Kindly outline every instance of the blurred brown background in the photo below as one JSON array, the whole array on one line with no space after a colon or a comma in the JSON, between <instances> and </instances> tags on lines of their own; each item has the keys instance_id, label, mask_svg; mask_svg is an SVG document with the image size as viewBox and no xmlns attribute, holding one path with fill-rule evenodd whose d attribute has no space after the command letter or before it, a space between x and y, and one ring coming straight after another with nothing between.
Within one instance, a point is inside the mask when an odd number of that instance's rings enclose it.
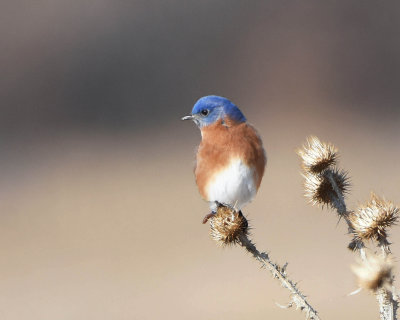
<instances>
[{"instance_id":1,"label":"blurred brown background","mask_svg":"<svg viewBox=\"0 0 400 320\"><path fill-rule=\"evenodd\" d=\"M349 266L356 257L346 249L349 238L344 227L331 212L310 207L302 197L302 182L296 150L311 133L334 143L341 150L341 166L349 170L353 185L348 204L352 207L367 199L371 189L399 203L400 110L400 3L396 1L270 1L266 2L230 1L141 1L97 0L15 1L3 0L0 9L0 142L0 315L2 319L58 320L71 319L304 319L301 313L279 309L274 302L286 304L288 294L240 248L219 249L208 237L208 228L200 223L208 208L198 194L192 173L195 149L201 138L195 125L180 122L180 117L189 113L194 102L203 95L218 94L232 99L259 130L269 156L268 169L258 196L244 211L252 223L255 242L278 262L289 262L289 273L296 280L325 319L378 319L378 309L374 297L363 292L355 296L345 296L357 288ZM399 229L392 231L393 253L400 258Z\"/></svg>"}]
</instances>

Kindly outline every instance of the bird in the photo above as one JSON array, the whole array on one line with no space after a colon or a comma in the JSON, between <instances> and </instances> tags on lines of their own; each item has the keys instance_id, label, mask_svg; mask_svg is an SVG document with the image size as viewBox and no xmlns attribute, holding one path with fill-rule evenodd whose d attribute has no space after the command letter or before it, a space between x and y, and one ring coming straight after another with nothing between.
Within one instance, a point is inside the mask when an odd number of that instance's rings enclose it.
<instances>
[{"instance_id":1,"label":"bird","mask_svg":"<svg viewBox=\"0 0 400 320\"><path fill-rule=\"evenodd\" d=\"M214 95L208 95L199 99L194 105L190 115L184 116L181 120L191 120L199 127L201 134L201 142L197 150L196 165L194 171L196 183L202 198L210 203L211 212L204 217L203 223L206 223L216 212L219 205L228 206L242 214L241 209L254 198L260 186L267 161L267 157L260 136L254 127L248 123L246 118L238 107L227 98Z\"/></svg>"}]
</instances>

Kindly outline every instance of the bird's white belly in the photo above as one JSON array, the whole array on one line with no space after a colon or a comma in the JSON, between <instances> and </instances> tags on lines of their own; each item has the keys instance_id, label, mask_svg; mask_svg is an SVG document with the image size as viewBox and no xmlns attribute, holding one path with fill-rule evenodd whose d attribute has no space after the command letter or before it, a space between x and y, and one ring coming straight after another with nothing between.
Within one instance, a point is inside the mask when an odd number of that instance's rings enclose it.
<instances>
[{"instance_id":1,"label":"bird's white belly","mask_svg":"<svg viewBox=\"0 0 400 320\"><path fill-rule=\"evenodd\" d=\"M237 209L241 209L246 204L251 201L256 194L257 190L254 178L254 169L249 167L239 159L233 159L226 168L213 175L206 188L208 201L216 201L222 204L227 204L236 208Z\"/></svg>"}]
</instances>

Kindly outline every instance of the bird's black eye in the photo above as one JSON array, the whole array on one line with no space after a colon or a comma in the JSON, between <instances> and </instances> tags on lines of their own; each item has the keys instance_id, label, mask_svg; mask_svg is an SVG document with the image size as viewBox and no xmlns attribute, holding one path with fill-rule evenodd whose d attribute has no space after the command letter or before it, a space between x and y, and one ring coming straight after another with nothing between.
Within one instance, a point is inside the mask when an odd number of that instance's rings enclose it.
<instances>
[{"instance_id":1,"label":"bird's black eye","mask_svg":"<svg viewBox=\"0 0 400 320\"><path fill-rule=\"evenodd\" d=\"M207 116L209 114L209 110L207 109L203 109L201 112L201 113L203 116Z\"/></svg>"}]
</instances>

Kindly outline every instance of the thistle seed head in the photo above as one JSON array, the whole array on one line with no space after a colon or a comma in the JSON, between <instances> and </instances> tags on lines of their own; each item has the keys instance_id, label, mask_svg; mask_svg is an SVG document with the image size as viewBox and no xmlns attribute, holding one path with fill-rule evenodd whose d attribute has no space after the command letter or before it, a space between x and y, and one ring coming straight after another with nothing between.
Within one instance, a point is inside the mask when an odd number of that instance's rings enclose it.
<instances>
[{"instance_id":1,"label":"thistle seed head","mask_svg":"<svg viewBox=\"0 0 400 320\"><path fill-rule=\"evenodd\" d=\"M393 279L393 264L391 258L383 258L382 256L372 255L368 255L366 259L357 265L351 265L352 270L356 276L358 284L360 288L368 290L374 292L381 288L385 288L389 287L392 283Z\"/></svg>"},{"instance_id":2,"label":"thistle seed head","mask_svg":"<svg viewBox=\"0 0 400 320\"><path fill-rule=\"evenodd\" d=\"M336 208L335 203L333 202L337 201L337 195L334 189L330 180L329 175L333 179L342 195L347 193L350 185L348 177L346 172L342 170L334 169L328 169L319 174L313 174L309 172L302 175L305 179L304 185L305 191L305 196L309 201L313 205L329 205Z\"/></svg>"},{"instance_id":3,"label":"thistle seed head","mask_svg":"<svg viewBox=\"0 0 400 320\"><path fill-rule=\"evenodd\" d=\"M387 229L397 222L400 209L391 202L379 197L372 193L371 198L367 204L360 207L349 215L349 220L354 231L355 241L360 240L376 240L380 242L386 242L387 233Z\"/></svg>"},{"instance_id":4,"label":"thistle seed head","mask_svg":"<svg viewBox=\"0 0 400 320\"><path fill-rule=\"evenodd\" d=\"M316 136L312 136L307 139L306 143L302 149L298 150L298 154L302 159L302 165L304 170L311 173L316 174L320 173L326 169L334 166L336 163L338 155L337 150L332 144L321 142Z\"/></svg>"},{"instance_id":5,"label":"thistle seed head","mask_svg":"<svg viewBox=\"0 0 400 320\"><path fill-rule=\"evenodd\" d=\"M222 246L232 244L238 243L240 234L247 235L248 231L248 223L246 219L240 211L238 213L235 209L225 206L221 205L217 207L217 211L210 221L210 234L212 239Z\"/></svg>"}]
</instances>

